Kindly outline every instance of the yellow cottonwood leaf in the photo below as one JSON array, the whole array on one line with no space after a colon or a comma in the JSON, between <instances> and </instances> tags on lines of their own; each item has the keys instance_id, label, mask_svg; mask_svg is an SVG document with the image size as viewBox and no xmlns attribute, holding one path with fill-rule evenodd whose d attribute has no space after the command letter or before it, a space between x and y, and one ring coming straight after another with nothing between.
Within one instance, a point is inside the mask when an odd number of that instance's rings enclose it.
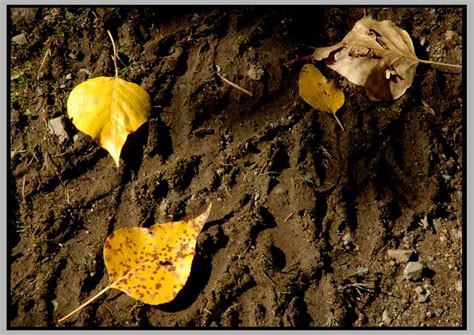
<instances>
[{"instance_id":1,"label":"yellow cottonwood leaf","mask_svg":"<svg viewBox=\"0 0 474 335\"><path fill-rule=\"evenodd\" d=\"M150 117L151 109L150 97L146 91L138 85L124 80L117 77L99 77L88 80L75 87L68 98L67 104L68 114L77 128L91 137L110 153L118 168L121 150L129 134L137 130Z\"/></svg>"},{"instance_id":2,"label":"yellow cottonwood leaf","mask_svg":"<svg viewBox=\"0 0 474 335\"><path fill-rule=\"evenodd\" d=\"M169 302L175 298L178 293L184 286L190 274L192 262L194 257L197 238L209 215L211 208L211 204L204 213L193 219L186 221L180 221L156 224L148 228L132 227L122 228L115 231L106 239L103 252L105 264L109 278L109 285L72 312L59 320L60 323L112 288L118 289L130 296L147 304L156 305Z\"/></svg>"},{"instance_id":3,"label":"yellow cottonwood leaf","mask_svg":"<svg viewBox=\"0 0 474 335\"><path fill-rule=\"evenodd\" d=\"M180 221L154 225L149 228L132 227L119 229L108 237L104 246L104 259L112 287L120 290L132 297L148 304L157 305L173 300L184 285L190 273L192 261L194 257L197 237L206 221L210 211L210 205L205 213L189 221Z\"/></svg>"},{"instance_id":4,"label":"yellow cottonwood leaf","mask_svg":"<svg viewBox=\"0 0 474 335\"><path fill-rule=\"evenodd\" d=\"M314 108L321 111L335 114L337 110L341 108L344 103L345 99L343 92L335 85L335 83L325 78L318 68L311 64L305 64L300 72L298 85L299 87L299 94L304 100ZM336 119L343 130L342 125L336 117Z\"/></svg>"}]
</instances>

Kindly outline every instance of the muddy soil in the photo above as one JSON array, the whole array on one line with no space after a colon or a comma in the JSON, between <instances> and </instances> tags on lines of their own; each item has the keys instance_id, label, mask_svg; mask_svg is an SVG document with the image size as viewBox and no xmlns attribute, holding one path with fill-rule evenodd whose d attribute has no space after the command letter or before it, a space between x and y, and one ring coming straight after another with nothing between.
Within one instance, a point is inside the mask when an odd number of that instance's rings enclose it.
<instances>
[{"instance_id":1,"label":"muddy soil","mask_svg":"<svg viewBox=\"0 0 474 335\"><path fill-rule=\"evenodd\" d=\"M9 220L8 224L10 289L9 323L11 327L57 327L56 320L107 285L108 280L102 257L103 242L114 229L195 217L212 201L213 209L208 223L199 237L192 272L184 289L173 302L160 306L145 305L113 289L66 322L66 327L326 327L433 326L458 327L462 326L463 112L462 74L455 70L419 64L413 86L398 100L387 104L370 101L362 89L320 64L319 68L345 92L347 102L338 114L347 131L342 132L332 116L314 110L298 96L297 79L302 63L285 66L287 62L312 53L312 48L337 43L364 14L364 8L294 7L162 7L130 8L13 8L10 14L11 52ZM108 30L116 37L121 78L138 83L150 93L153 107L151 119L127 140L119 169L105 151L66 120L66 138L48 132L48 121L66 114L66 100L73 87L89 78L114 74ZM377 19L390 19L411 34L419 57L456 64L462 64L462 8L374 8L365 11ZM218 66L223 76L254 93L251 97L227 84L215 74ZM418 279L404 272L409 261L424 264Z\"/></svg>"}]
</instances>

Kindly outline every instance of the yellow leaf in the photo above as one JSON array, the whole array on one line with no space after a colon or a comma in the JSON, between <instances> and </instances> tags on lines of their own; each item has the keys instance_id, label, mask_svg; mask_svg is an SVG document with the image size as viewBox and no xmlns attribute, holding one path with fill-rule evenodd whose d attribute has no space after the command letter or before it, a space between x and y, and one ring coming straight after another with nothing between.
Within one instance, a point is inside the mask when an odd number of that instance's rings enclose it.
<instances>
[{"instance_id":1,"label":"yellow leaf","mask_svg":"<svg viewBox=\"0 0 474 335\"><path fill-rule=\"evenodd\" d=\"M305 64L300 72L299 79L299 94L304 100L314 108L321 111L335 114L338 109L341 108L344 103L345 98L343 93L335 84L335 83L325 78L318 68L311 64ZM339 121L336 116L336 119L341 127L343 128Z\"/></svg>"},{"instance_id":2,"label":"yellow leaf","mask_svg":"<svg viewBox=\"0 0 474 335\"><path fill-rule=\"evenodd\" d=\"M150 117L151 109L150 97L146 91L138 85L121 79L117 77L99 77L88 80L75 87L68 98L67 104L68 114L77 128L91 137L110 153L118 168L121 150L129 134L137 130Z\"/></svg>"},{"instance_id":3,"label":"yellow leaf","mask_svg":"<svg viewBox=\"0 0 474 335\"><path fill-rule=\"evenodd\" d=\"M211 208L210 204L206 211L196 218L186 221L181 221L156 224L148 228L130 227L118 229L107 238L104 245L104 256L105 264L109 277L109 285L69 314L59 320L60 323L106 292L109 288L115 288L124 292L128 295L147 304L156 305L165 303L174 299L178 293L184 286L190 274L192 262L194 257L197 238L209 215Z\"/></svg>"},{"instance_id":4,"label":"yellow leaf","mask_svg":"<svg viewBox=\"0 0 474 335\"><path fill-rule=\"evenodd\" d=\"M112 287L120 290L132 297L148 304L156 305L171 301L183 287L190 273L192 261L194 256L197 237L207 219L210 209L210 205L207 211L193 220L173 222L152 225L149 229L136 227L122 228L111 234L106 240L104 248L104 259Z\"/></svg>"},{"instance_id":5,"label":"yellow leaf","mask_svg":"<svg viewBox=\"0 0 474 335\"><path fill-rule=\"evenodd\" d=\"M311 64L305 64L300 72L299 81L299 93L302 98L315 109L325 112L334 113L344 104L344 95L342 91L338 89L334 83L325 78L318 68Z\"/></svg>"}]
</instances>

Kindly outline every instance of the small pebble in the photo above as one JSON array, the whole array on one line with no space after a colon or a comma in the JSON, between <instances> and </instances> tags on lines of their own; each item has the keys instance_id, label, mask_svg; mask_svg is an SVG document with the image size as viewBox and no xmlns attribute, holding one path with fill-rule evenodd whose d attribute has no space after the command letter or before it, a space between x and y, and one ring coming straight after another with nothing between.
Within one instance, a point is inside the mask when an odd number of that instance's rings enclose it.
<instances>
[{"instance_id":1,"label":"small pebble","mask_svg":"<svg viewBox=\"0 0 474 335\"><path fill-rule=\"evenodd\" d=\"M456 291L461 292L462 292L462 281L460 280L455 283L455 287Z\"/></svg>"},{"instance_id":2,"label":"small pebble","mask_svg":"<svg viewBox=\"0 0 474 335\"><path fill-rule=\"evenodd\" d=\"M409 261L416 253L416 251L412 249L405 250L403 249L390 249L388 250L387 251L387 256L394 259L398 262L401 263L405 263Z\"/></svg>"},{"instance_id":3,"label":"small pebble","mask_svg":"<svg viewBox=\"0 0 474 335\"><path fill-rule=\"evenodd\" d=\"M353 244L353 240L351 235L349 232L342 237L343 244L346 249L347 249L351 248Z\"/></svg>"},{"instance_id":4,"label":"small pebble","mask_svg":"<svg viewBox=\"0 0 474 335\"><path fill-rule=\"evenodd\" d=\"M451 180L452 177L451 176L447 174L443 174L442 176L445 181L447 181Z\"/></svg>"},{"instance_id":5,"label":"small pebble","mask_svg":"<svg viewBox=\"0 0 474 335\"><path fill-rule=\"evenodd\" d=\"M451 40L456 36L456 32L455 32L452 30L446 30L445 34L444 32L445 40L447 41Z\"/></svg>"},{"instance_id":6,"label":"small pebble","mask_svg":"<svg viewBox=\"0 0 474 335\"><path fill-rule=\"evenodd\" d=\"M382 321L384 325L389 325L392 321L392 319L390 317L388 312L386 311L388 310L384 310L382 316Z\"/></svg>"},{"instance_id":7,"label":"small pebble","mask_svg":"<svg viewBox=\"0 0 474 335\"><path fill-rule=\"evenodd\" d=\"M24 45L28 43L26 37L27 36L23 33L16 35L11 39L12 43L14 43L21 46L22 45Z\"/></svg>"},{"instance_id":8,"label":"small pebble","mask_svg":"<svg viewBox=\"0 0 474 335\"><path fill-rule=\"evenodd\" d=\"M252 64L250 68L247 72L247 76L248 75L250 79L257 81L261 79L262 78L264 74L264 70L261 68L257 66L253 65Z\"/></svg>"},{"instance_id":9,"label":"small pebble","mask_svg":"<svg viewBox=\"0 0 474 335\"><path fill-rule=\"evenodd\" d=\"M63 115L62 116L52 119L48 121L48 129L51 134L53 134L58 137L60 143L62 143L71 138L66 130L67 122L67 117Z\"/></svg>"},{"instance_id":10,"label":"small pebble","mask_svg":"<svg viewBox=\"0 0 474 335\"><path fill-rule=\"evenodd\" d=\"M423 287L419 286L418 285L415 289L416 294L417 292L418 298L417 296L418 300L419 303L423 303L427 302L429 297L430 293L429 291L424 289Z\"/></svg>"},{"instance_id":11,"label":"small pebble","mask_svg":"<svg viewBox=\"0 0 474 335\"><path fill-rule=\"evenodd\" d=\"M422 278L423 274L424 266L422 263L418 262L408 262L408 263L404 270L404 275L407 280L416 281L420 280Z\"/></svg>"}]
</instances>

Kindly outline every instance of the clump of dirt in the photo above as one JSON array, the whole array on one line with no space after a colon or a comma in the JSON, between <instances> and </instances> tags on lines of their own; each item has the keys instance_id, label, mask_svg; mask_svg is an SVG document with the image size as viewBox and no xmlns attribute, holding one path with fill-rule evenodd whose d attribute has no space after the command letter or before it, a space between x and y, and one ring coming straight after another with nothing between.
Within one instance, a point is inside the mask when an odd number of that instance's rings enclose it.
<instances>
[{"instance_id":1,"label":"clump of dirt","mask_svg":"<svg viewBox=\"0 0 474 335\"><path fill-rule=\"evenodd\" d=\"M286 66L290 61L312 53L310 46L332 45L340 40L364 14L364 8L294 7L210 7L157 7L145 8L10 8L11 56L9 226L10 301L9 317L10 327L55 327L57 319L108 284L101 252L105 239L113 230L128 226L149 226L157 222L194 217L212 200L214 206L209 220L198 240L197 252L189 282L173 302L160 306L147 306L113 289L65 324L76 327L234 327L251 326L306 327L407 326L462 327L463 113L462 73L420 64L413 86L398 100L387 104L369 101L364 91L320 64L319 68L345 92L347 102L338 114L347 131L342 132L331 116L313 110L298 97L296 82L301 64ZM118 39L120 77L141 84L151 95L153 107L151 120L128 139L119 169L104 150L69 124L70 139L60 139L48 131L47 121L66 114L66 101L71 88L90 77L114 74L107 29ZM377 19L390 19L412 35L419 57L461 65L463 8L369 8L365 11ZM223 76L254 93L251 97L223 82L216 74L218 66Z\"/></svg>"}]
</instances>

